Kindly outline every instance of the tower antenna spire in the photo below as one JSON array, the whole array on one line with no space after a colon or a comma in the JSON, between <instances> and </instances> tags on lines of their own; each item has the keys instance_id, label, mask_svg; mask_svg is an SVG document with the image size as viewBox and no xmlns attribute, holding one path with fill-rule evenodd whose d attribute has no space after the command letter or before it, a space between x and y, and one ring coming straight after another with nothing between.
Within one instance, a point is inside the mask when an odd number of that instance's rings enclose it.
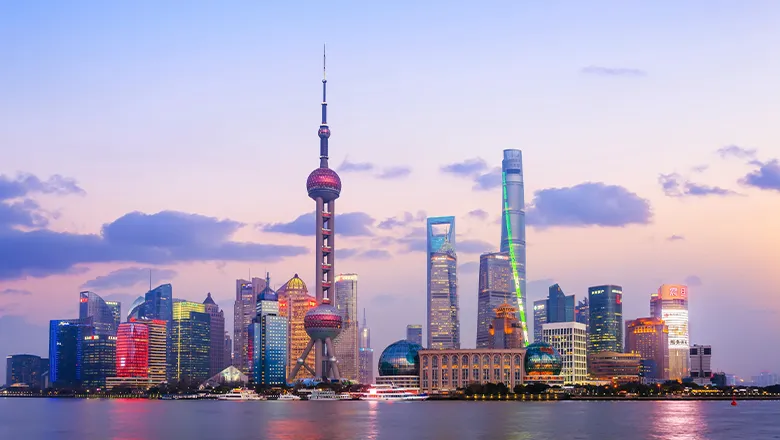
<instances>
[{"instance_id":1,"label":"tower antenna spire","mask_svg":"<svg viewBox=\"0 0 780 440\"><path fill-rule=\"evenodd\" d=\"M323 80L326 80L326 46L327 45L323 44Z\"/></svg>"}]
</instances>

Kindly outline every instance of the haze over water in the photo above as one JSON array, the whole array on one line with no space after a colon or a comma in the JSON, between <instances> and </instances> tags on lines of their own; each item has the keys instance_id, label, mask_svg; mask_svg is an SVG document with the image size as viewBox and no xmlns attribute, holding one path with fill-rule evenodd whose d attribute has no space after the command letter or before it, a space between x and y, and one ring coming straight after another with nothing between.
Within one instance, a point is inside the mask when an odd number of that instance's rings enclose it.
<instances>
[{"instance_id":1,"label":"haze over water","mask_svg":"<svg viewBox=\"0 0 780 440\"><path fill-rule=\"evenodd\" d=\"M492 440L549 439L659 439L670 440L767 439L780 438L777 416L780 411L780 401L741 401L737 407L731 407L729 401L588 402L395 402L225 402L207 401L173 402L132 399L0 399L0 438L34 440L55 438L59 440L79 439L144 440L197 438L202 439L326 440L367 439L488 439Z\"/></svg>"}]
</instances>

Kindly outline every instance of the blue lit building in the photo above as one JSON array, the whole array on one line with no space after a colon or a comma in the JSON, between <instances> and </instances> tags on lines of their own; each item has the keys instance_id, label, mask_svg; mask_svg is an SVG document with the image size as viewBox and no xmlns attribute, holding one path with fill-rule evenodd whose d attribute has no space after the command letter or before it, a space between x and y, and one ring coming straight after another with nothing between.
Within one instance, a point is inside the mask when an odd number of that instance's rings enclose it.
<instances>
[{"instance_id":1,"label":"blue lit building","mask_svg":"<svg viewBox=\"0 0 780 440\"><path fill-rule=\"evenodd\" d=\"M611 352L623 353L623 327L622 304L622 287L615 285L602 285L588 288L589 307L590 319L589 317L588 353Z\"/></svg>"},{"instance_id":2,"label":"blue lit building","mask_svg":"<svg viewBox=\"0 0 780 440\"><path fill-rule=\"evenodd\" d=\"M574 295L566 295L558 284L555 284L549 287L546 308L547 323L570 322L575 321L575 299Z\"/></svg>"},{"instance_id":3,"label":"blue lit building","mask_svg":"<svg viewBox=\"0 0 780 440\"><path fill-rule=\"evenodd\" d=\"M510 255L513 274L512 290L520 292L520 299L517 304L519 315L519 319L524 328L524 335L527 344L527 314L528 308L526 286L526 253L523 168L522 161L522 151L515 149L507 149L503 151L502 170L502 227L500 251ZM515 277L519 281L519 286L514 282Z\"/></svg>"},{"instance_id":4,"label":"blue lit building","mask_svg":"<svg viewBox=\"0 0 780 440\"><path fill-rule=\"evenodd\" d=\"M288 325L287 318L280 315L278 298L276 293L270 288L270 279L267 273L266 286L257 296L256 309L257 314L254 321L250 326L249 333L252 340L252 370L255 383L261 385L286 385Z\"/></svg>"},{"instance_id":5,"label":"blue lit building","mask_svg":"<svg viewBox=\"0 0 780 440\"><path fill-rule=\"evenodd\" d=\"M517 310L517 297L512 288L512 275L509 255L505 253L485 253L480 256L478 290L477 332L476 341L476 348L488 348L491 338L489 330L498 309L501 305L508 304Z\"/></svg>"},{"instance_id":6,"label":"blue lit building","mask_svg":"<svg viewBox=\"0 0 780 440\"><path fill-rule=\"evenodd\" d=\"M427 323L428 327L427 338L428 349L445 349L460 348L459 303L457 289L457 258L455 248L455 218L451 216L445 217L431 217L427 219Z\"/></svg>"},{"instance_id":7,"label":"blue lit building","mask_svg":"<svg viewBox=\"0 0 780 440\"><path fill-rule=\"evenodd\" d=\"M168 368L167 375L169 381L175 376L174 365L174 359L172 358L173 346L172 340L173 332L173 305L172 284L163 284L147 292L145 298L143 309L142 318L154 320L162 320L166 321L167 330L166 335L167 340L166 343L168 356L167 361Z\"/></svg>"},{"instance_id":8,"label":"blue lit building","mask_svg":"<svg viewBox=\"0 0 780 440\"><path fill-rule=\"evenodd\" d=\"M54 388L75 388L80 385L82 368L82 352L83 346L82 342L86 336L94 335L94 328L91 322L91 318L86 319L56 320L50 321L49 349L49 380Z\"/></svg>"}]
</instances>

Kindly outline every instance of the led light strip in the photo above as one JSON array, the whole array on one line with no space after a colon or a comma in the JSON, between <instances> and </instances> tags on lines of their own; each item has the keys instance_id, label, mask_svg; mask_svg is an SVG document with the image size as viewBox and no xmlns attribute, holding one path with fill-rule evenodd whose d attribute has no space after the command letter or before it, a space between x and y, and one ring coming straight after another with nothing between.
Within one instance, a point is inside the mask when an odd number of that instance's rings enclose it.
<instances>
[{"instance_id":1,"label":"led light strip","mask_svg":"<svg viewBox=\"0 0 780 440\"><path fill-rule=\"evenodd\" d=\"M506 178L506 172L502 172L502 186L504 207L506 227L507 229L507 235L509 242L509 251L513 278L515 286L516 294L518 300L518 304L520 319L524 340L526 347L529 343L527 325L520 281L517 269L517 263L512 240L511 224L508 213L509 209Z\"/></svg>"}]
</instances>

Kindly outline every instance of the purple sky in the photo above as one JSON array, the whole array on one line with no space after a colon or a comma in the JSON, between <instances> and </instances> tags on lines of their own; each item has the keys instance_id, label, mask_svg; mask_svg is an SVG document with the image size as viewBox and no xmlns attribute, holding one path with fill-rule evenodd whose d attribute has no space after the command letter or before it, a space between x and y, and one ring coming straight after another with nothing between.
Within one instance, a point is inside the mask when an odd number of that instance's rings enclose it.
<instances>
[{"instance_id":1,"label":"purple sky","mask_svg":"<svg viewBox=\"0 0 780 440\"><path fill-rule=\"evenodd\" d=\"M276 287L298 272L313 287L313 203L306 195L305 178L317 166L321 43L328 42L331 165L340 172L344 189L337 205L337 271L359 273L359 308L366 307L376 352L403 336L406 323L425 324L424 216L457 215L462 342L474 346L478 255L499 248L501 195L495 173L505 147L523 149L528 220L528 301L541 299L554 281L580 300L590 284L622 284L626 319L649 314L649 295L663 283L689 283L691 343L712 344L714 369L745 375L780 369L780 355L765 342L780 331L780 162L778 60L780 3L769 1L740 4L725 1L657 2L497 2L490 8L471 2L418 2L310 4L268 7L259 2L235 2L221 8L207 2L139 2L116 4L76 1L66 4L25 2L0 5L0 158L0 355L25 352L46 355L48 320L76 317L79 290L89 288L108 299L122 299L124 313L134 297L146 292L149 267L155 270L155 282L172 281L175 297L202 301L210 291L231 321L235 279L269 271Z\"/></svg>"}]
</instances>

